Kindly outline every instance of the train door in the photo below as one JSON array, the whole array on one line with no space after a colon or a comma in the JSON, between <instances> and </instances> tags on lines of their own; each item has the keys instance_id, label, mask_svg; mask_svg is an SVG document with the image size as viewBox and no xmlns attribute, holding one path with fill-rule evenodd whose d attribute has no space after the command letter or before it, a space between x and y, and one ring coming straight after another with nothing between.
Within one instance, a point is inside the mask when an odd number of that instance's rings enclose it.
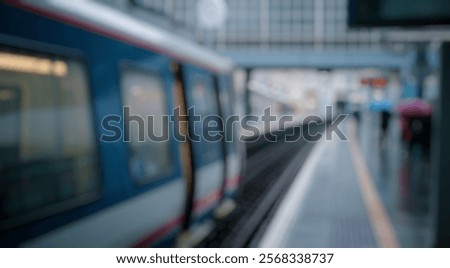
<instances>
[{"instance_id":1,"label":"train door","mask_svg":"<svg viewBox=\"0 0 450 268\"><path fill-rule=\"evenodd\" d=\"M183 66L183 75L185 84L186 100L187 107L190 124L190 134L192 149L194 171L194 175L191 222L200 222L209 217L220 201L222 194L222 190L224 169L222 139L216 135L221 129L220 116L214 80L213 75L204 70L191 66Z\"/></svg>"},{"instance_id":2,"label":"train door","mask_svg":"<svg viewBox=\"0 0 450 268\"><path fill-rule=\"evenodd\" d=\"M141 215L145 220L146 227L151 232L134 246L167 246L173 243L177 233L181 230L184 216L186 200L186 181L179 155L183 149L174 137L174 127L170 122L169 116L173 116L176 103L176 98L173 91L175 81L171 70L169 61L162 61L164 64L140 65L128 65L122 68L121 84L124 109L130 108L131 116L135 116L135 120L140 120L138 116L145 119L144 127L148 132L143 143L139 136L144 132L138 130L139 122L130 122L126 130L130 135L131 141L128 145L129 171L131 179L136 185L144 190L148 198L144 204L146 213Z\"/></svg>"}]
</instances>

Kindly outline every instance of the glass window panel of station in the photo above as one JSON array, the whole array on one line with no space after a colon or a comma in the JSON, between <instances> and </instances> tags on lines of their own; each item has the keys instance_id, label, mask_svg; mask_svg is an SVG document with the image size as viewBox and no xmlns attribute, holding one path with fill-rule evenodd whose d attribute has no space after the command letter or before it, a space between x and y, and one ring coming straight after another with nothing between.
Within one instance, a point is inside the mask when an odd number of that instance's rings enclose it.
<instances>
[{"instance_id":1,"label":"glass window panel of station","mask_svg":"<svg viewBox=\"0 0 450 268\"><path fill-rule=\"evenodd\" d=\"M8 228L92 201L98 197L101 185L98 159L87 79L84 67L79 61L27 52L5 47L0 49L0 229Z\"/></svg>"},{"instance_id":2,"label":"glass window panel of station","mask_svg":"<svg viewBox=\"0 0 450 268\"><path fill-rule=\"evenodd\" d=\"M125 130L130 139L129 146L129 162L130 174L133 180L140 184L150 183L162 178L167 175L172 171L172 165L169 141L155 141L148 138L149 131L156 137L162 137L164 133L168 138L168 124L167 120L163 120L163 116L168 115L167 103L165 94L163 77L158 74L148 71L132 68L127 68L122 73L121 84L124 106L130 108L130 114L134 116L140 116L143 120L144 124L131 120L125 124ZM144 134L144 141L140 140L140 132ZM147 116L152 116L153 122L147 120Z\"/></svg>"}]
</instances>

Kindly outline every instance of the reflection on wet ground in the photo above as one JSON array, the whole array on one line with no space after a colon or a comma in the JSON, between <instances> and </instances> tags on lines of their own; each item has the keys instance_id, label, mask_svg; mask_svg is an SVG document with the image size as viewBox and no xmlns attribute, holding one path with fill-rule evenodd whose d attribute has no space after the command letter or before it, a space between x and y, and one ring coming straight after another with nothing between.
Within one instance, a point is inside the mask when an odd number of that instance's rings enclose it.
<instances>
[{"instance_id":1,"label":"reflection on wet ground","mask_svg":"<svg viewBox=\"0 0 450 268\"><path fill-rule=\"evenodd\" d=\"M401 138L399 116L393 116L389 123L388 134L384 140L380 139L380 116L376 113L367 112L363 116L359 128L359 132L361 147L374 182L388 213L402 247L432 247L433 226L432 207L433 198L432 183L435 170L433 160L418 143L410 147Z\"/></svg>"}]
</instances>

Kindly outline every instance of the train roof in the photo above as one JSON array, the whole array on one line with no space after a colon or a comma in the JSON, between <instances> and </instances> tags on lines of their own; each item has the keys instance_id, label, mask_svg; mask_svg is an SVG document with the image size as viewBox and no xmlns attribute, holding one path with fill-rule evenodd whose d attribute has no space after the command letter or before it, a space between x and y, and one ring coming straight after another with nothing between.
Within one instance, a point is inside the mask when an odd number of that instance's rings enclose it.
<instances>
[{"instance_id":1,"label":"train roof","mask_svg":"<svg viewBox=\"0 0 450 268\"><path fill-rule=\"evenodd\" d=\"M71 0L7 0L6 2L41 15L48 17L98 33L139 47L167 55L183 62L195 64L216 72L227 72L231 70L233 66L231 61L227 58L221 56L209 49L205 48L190 40L178 36L170 32L135 18L132 16L104 4L90 0L79 0L75 1Z\"/></svg>"}]
</instances>

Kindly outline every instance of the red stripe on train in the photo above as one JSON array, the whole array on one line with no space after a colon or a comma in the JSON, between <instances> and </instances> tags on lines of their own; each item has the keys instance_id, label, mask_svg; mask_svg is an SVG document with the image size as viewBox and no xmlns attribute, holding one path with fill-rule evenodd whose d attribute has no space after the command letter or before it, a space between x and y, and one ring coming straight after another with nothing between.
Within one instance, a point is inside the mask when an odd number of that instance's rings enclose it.
<instances>
[{"instance_id":1,"label":"red stripe on train","mask_svg":"<svg viewBox=\"0 0 450 268\"><path fill-rule=\"evenodd\" d=\"M183 216L179 216L179 217L173 219L159 228L153 232L148 236L140 241L131 246L135 248L140 248L147 247L149 246L171 232L174 229L182 224L184 218Z\"/></svg>"},{"instance_id":2,"label":"red stripe on train","mask_svg":"<svg viewBox=\"0 0 450 268\"><path fill-rule=\"evenodd\" d=\"M193 208L194 212L200 212L204 210L208 207L214 202L219 200L222 194L222 191L218 190L216 190L203 197L199 199L194 201Z\"/></svg>"},{"instance_id":3,"label":"red stripe on train","mask_svg":"<svg viewBox=\"0 0 450 268\"><path fill-rule=\"evenodd\" d=\"M178 217L171 220L167 223L163 225L147 236L147 237L132 245L132 247L139 248L151 246L154 243L170 233L177 227L181 225L184 220L183 215ZM210 205L214 202L220 199L221 195L221 191L214 191L209 194L195 201L194 202L193 210L196 212L200 212L206 209Z\"/></svg>"},{"instance_id":4,"label":"red stripe on train","mask_svg":"<svg viewBox=\"0 0 450 268\"><path fill-rule=\"evenodd\" d=\"M225 183L225 187L228 188L239 186L242 180L242 176L235 176L237 177L228 178Z\"/></svg>"}]
</instances>

